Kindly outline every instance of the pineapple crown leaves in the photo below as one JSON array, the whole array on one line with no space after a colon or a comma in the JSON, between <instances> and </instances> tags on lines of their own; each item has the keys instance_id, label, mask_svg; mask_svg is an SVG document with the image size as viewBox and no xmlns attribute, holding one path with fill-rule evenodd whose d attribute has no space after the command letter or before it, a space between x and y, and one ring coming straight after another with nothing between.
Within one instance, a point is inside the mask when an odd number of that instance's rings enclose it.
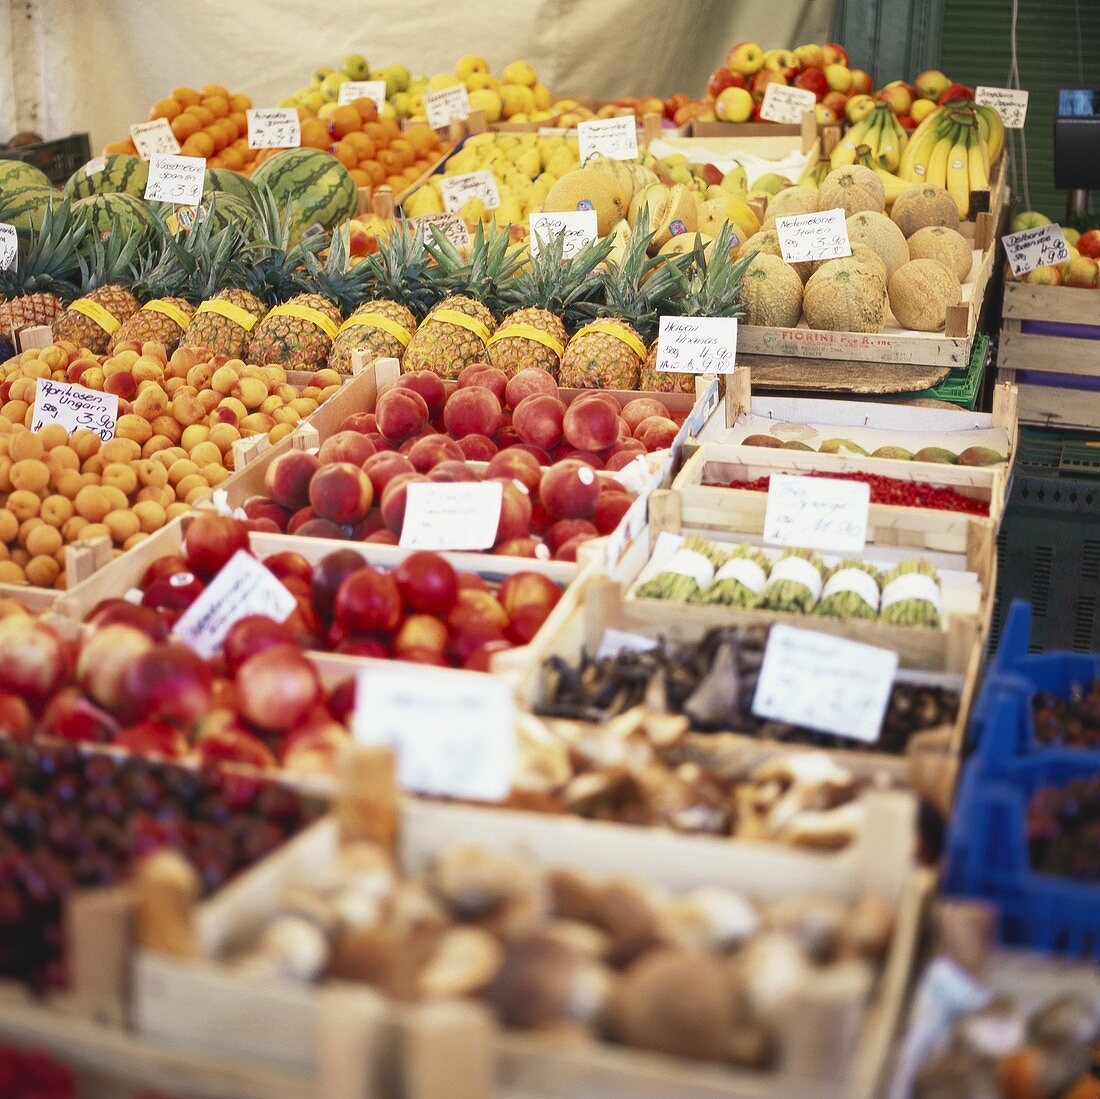
<instances>
[{"instance_id":1,"label":"pineapple crown leaves","mask_svg":"<svg viewBox=\"0 0 1100 1099\"><path fill-rule=\"evenodd\" d=\"M269 304L280 302L311 289L311 283L306 265L306 255L315 255L324 246L323 234L311 235L293 243L293 229L289 212L281 212L273 194L266 185L259 184L254 195L259 224L258 239L249 246L247 259L248 272L246 288Z\"/></svg>"},{"instance_id":2,"label":"pineapple crown leaves","mask_svg":"<svg viewBox=\"0 0 1100 1099\"><path fill-rule=\"evenodd\" d=\"M744 315L744 307L740 300L741 281L747 268L755 256L755 251L735 261L731 252L736 240L733 228L725 222L712 244L705 249L700 239L689 254L686 267L676 270L675 278L680 290L679 313L685 316L709 316L738 317Z\"/></svg>"},{"instance_id":3,"label":"pineapple crown leaves","mask_svg":"<svg viewBox=\"0 0 1100 1099\"><path fill-rule=\"evenodd\" d=\"M81 291L85 293L106 285L129 286L133 280L138 253L145 246L149 233L147 229L129 233L118 218L112 218L109 229L100 235L93 232L88 233L83 242L84 247L78 257Z\"/></svg>"},{"instance_id":4,"label":"pineapple crown leaves","mask_svg":"<svg viewBox=\"0 0 1100 1099\"><path fill-rule=\"evenodd\" d=\"M469 260L465 260L436 224L428 223L433 240L426 243L426 248L437 265L433 270L433 280L447 294L467 294L482 302L491 312L498 315L505 309L503 293L521 261L521 257L509 248L512 242L509 230L478 223L470 248Z\"/></svg>"},{"instance_id":5,"label":"pineapple crown leaves","mask_svg":"<svg viewBox=\"0 0 1100 1099\"><path fill-rule=\"evenodd\" d=\"M77 250L86 231L86 226L74 222L71 216L71 201L66 197L48 205L40 229L19 233L17 269L0 272L0 298L11 298L34 293L52 293L66 301L75 296L79 267Z\"/></svg>"},{"instance_id":6,"label":"pineapple crown leaves","mask_svg":"<svg viewBox=\"0 0 1100 1099\"><path fill-rule=\"evenodd\" d=\"M362 269L362 264L349 267L349 240L347 226L341 226L333 232L326 257L323 263L318 255L309 251L305 253L306 268L313 283L313 291L333 302L345 313L349 313L365 299L364 288L369 285L369 273Z\"/></svg>"},{"instance_id":7,"label":"pineapple crown leaves","mask_svg":"<svg viewBox=\"0 0 1100 1099\"><path fill-rule=\"evenodd\" d=\"M429 270L431 260L423 231L402 220L394 222L390 234L378 240L378 250L365 258L357 267L364 269L368 280L367 293L370 298L394 300L408 307L418 320L422 320L442 295L442 290L431 277Z\"/></svg>"}]
</instances>

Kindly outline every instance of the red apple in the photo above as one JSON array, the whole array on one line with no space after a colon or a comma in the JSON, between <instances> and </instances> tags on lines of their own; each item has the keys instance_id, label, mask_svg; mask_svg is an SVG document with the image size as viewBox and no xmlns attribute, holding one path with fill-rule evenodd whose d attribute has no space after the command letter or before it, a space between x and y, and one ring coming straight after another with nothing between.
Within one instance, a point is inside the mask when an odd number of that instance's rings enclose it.
<instances>
[{"instance_id":1,"label":"red apple","mask_svg":"<svg viewBox=\"0 0 1100 1099\"><path fill-rule=\"evenodd\" d=\"M958 99L973 100L975 94L973 89L958 83L952 83L941 93L937 101L941 106L953 100Z\"/></svg>"},{"instance_id":2,"label":"red apple","mask_svg":"<svg viewBox=\"0 0 1100 1099\"><path fill-rule=\"evenodd\" d=\"M849 90L852 95L861 94L870 95L873 90L873 81L871 75L864 70L858 69L851 69L851 81Z\"/></svg>"},{"instance_id":3,"label":"red apple","mask_svg":"<svg viewBox=\"0 0 1100 1099\"><path fill-rule=\"evenodd\" d=\"M836 64L846 66L850 66L848 51L841 45L837 43L826 43L822 48L823 58L825 65Z\"/></svg>"},{"instance_id":4,"label":"red apple","mask_svg":"<svg viewBox=\"0 0 1100 1099\"><path fill-rule=\"evenodd\" d=\"M754 75L750 88L754 100L758 105L762 102L768 84L775 83L786 86L787 81L783 74L771 69L762 69Z\"/></svg>"},{"instance_id":5,"label":"red apple","mask_svg":"<svg viewBox=\"0 0 1100 1099\"><path fill-rule=\"evenodd\" d=\"M707 83L707 93L715 100L724 89L731 87L738 87L743 88L745 84L745 77L741 73L732 71L727 67L721 67L713 71Z\"/></svg>"},{"instance_id":6,"label":"red apple","mask_svg":"<svg viewBox=\"0 0 1100 1099\"><path fill-rule=\"evenodd\" d=\"M804 69L796 75L793 81L793 85L811 91L820 100L829 92L829 85L824 72L821 68L811 67Z\"/></svg>"},{"instance_id":7,"label":"red apple","mask_svg":"<svg viewBox=\"0 0 1100 1099\"><path fill-rule=\"evenodd\" d=\"M1100 260L1100 229L1089 229L1080 236L1075 246L1081 256Z\"/></svg>"}]
</instances>

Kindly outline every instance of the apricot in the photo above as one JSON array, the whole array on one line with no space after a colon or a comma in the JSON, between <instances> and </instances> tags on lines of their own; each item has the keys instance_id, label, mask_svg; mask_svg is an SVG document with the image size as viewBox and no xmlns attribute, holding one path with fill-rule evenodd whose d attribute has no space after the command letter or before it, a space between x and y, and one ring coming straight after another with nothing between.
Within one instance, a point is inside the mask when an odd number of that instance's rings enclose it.
<instances>
[{"instance_id":1,"label":"apricot","mask_svg":"<svg viewBox=\"0 0 1100 1099\"><path fill-rule=\"evenodd\" d=\"M204 389L208 388L215 369L211 363L199 363L189 369L185 376L187 385L193 388L196 393Z\"/></svg>"},{"instance_id":2,"label":"apricot","mask_svg":"<svg viewBox=\"0 0 1100 1099\"><path fill-rule=\"evenodd\" d=\"M149 439L153 434L151 426L147 419L140 415L129 413L118 418L115 427L116 438L129 439L141 445Z\"/></svg>"},{"instance_id":3,"label":"apricot","mask_svg":"<svg viewBox=\"0 0 1100 1099\"><path fill-rule=\"evenodd\" d=\"M93 455L84 462L82 466L82 474L87 475L101 475L106 463L101 454ZM97 478L96 483L99 483Z\"/></svg>"},{"instance_id":4,"label":"apricot","mask_svg":"<svg viewBox=\"0 0 1100 1099\"><path fill-rule=\"evenodd\" d=\"M50 472L44 461L33 459L23 459L14 463L9 472L11 483L15 489L25 490L37 493L45 489L49 483Z\"/></svg>"},{"instance_id":5,"label":"apricot","mask_svg":"<svg viewBox=\"0 0 1100 1099\"><path fill-rule=\"evenodd\" d=\"M205 389L200 392L198 396L205 413L208 415L217 407L223 398L218 392L212 389Z\"/></svg>"},{"instance_id":6,"label":"apricot","mask_svg":"<svg viewBox=\"0 0 1100 1099\"><path fill-rule=\"evenodd\" d=\"M25 566L30 559L30 556L24 548L19 547L10 549L9 559L21 568L25 568Z\"/></svg>"},{"instance_id":7,"label":"apricot","mask_svg":"<svg viewBox=\"0 0 1100 1099\"><path fill-rule=\"evenodd\" d=\"M132 375L138 383L145 381L150 381L159 384L164 381L165 373L163 365L154 359L143 355L133 365L131 369Z\"/></svg>"},{"instance_id":8,"label":"apricot","mask_svg":"<svg viewBox=\"0 0 1100 1099\"><path fill-rule=\"evenodd\" d=\"M82 462L99 452L103 445L101 438L96 433L83 429L74 433L69 440L69 445L75 452Z\"/></svg>"},{"instance_id":9,"label":"apricot","mask_svg":"<svg viewBox=\"0 0 1100 1099\"><path fill-rule=\"evenodd\" d=\"M224 455L232 449L233 444L241 438L239 430L234 426L227 423L214 425L209 431L209 442L217 448L220 456Z\"/></svg>"},{"instance_id":10,"label":"apricot","mask_svg":"<svg viewBox=\"0 0 1100 1099\"><path fill-rule=\"evenodd\" d=\"M184 427L201 424L208 414L208 410L205 406L200 394L196 391L185 392L181 390L176 392L173 396L171 404L172 415L176 422Z\"/></svg>"},{"instance_id":11,"label":"apricot","mask_svg":"<svg viewBox=\"0 0 1100 1099\"><path fill-rule=\"evenodd\" d=\"M26 577L21 567L11 560L0 561L0 583L15 584L21 584L26 582Z\"/></svg>"},{"instance_id":12,"label":"apricot","mask_svg":"<svg viewBox=\"0 0 1100 1099\"><path fill-rule=\"evenodd\" d=\"M45 449L41 441L34 432L24 431L13 435L9 444L8 453L14 463L23 460L37 460L43 457Z\"/></svg>"},{"instance_id":13,"label":"apricot","mask_svg":"<svg viewBox=\"0 0 1100 1099\"><path fill-rule=\"evenodd\" d=\"M189 494L196 489L208 490L209 486L207 482L200 473L195 472L181 479L175 486L175 491L176 499L182 501L186 500Z\"/></svg>"},{"instance_id":14,"label":"apricot","mask_svg":"<svg viewBox=\"0 0 1100 1099\"><path fill-rule=\"evenodd\" d=\"M18 533L19 527L19 521L10 509L6 508L0 509L0 542L6 544L14 541Z\"/></svg>"},{"instance_id":15,"label":"apricot","mask_svg":"<svg viewBox=\"0 0 1100 1099\"><path fill-rule=\"evenodd\" d=\"M44 457L44 463L51 473L65 469L80 469L81 459L74 449L66 444L50 449Z\"/></svg>"},{"instance_id":16,"label":"apricot","mask_svg":"<svg viewBox=\"0 0 1100 1099\"><path fill-rule=\"evenodd\" d=\"M301 415L295 408L288 406L281 406L270 413L275 425L288 425L293 427L300 423L302 419Z\"/></svg>"},{"instance_id":17,"label":"apricot","mask_svg":"<svg viewBox=\"0 0 1100 1099\"><path fill-rule=\"evenodd\" d=\"M290 436L295 431L295 425L287 423L279 422L273 427L268 434L269 440L273 445L285 438Z\"/></svg>"},{"instance_id":18,"label":"apricot","mask_svg":"<svg viewBox=\"0 0 1100 1099\"><path fill-rule=\"evenodd\" d=\"M36 527L45 525L43 520L38 515L27 519L21 522L17 536L17 541L19 545L25 547L26 541L30 534Z\"/></svg>"},{"instance_id":19,"label":"apricot","mask_svg":"<svg viewBox=\"0 0 1100 1099\"><path fill-rule=\"evenodd\" d=\"M187 513L192 509L185 503L176 501L168 505L166 509L167 520L171 521Z\"/></svg>"},{"instance_id":20,"label":"apricot","mask_svg":"<svg viewBox=\"0 0 1100 1099\"><path fill-rule=\"evenodd\" d=\"M155 455L156 453L170 449L173 445L171 439L163 435L154 435L142 446L141 453L143 458L149 458Z\"/></svg>"},{"instance_id":21,"label":"apricot","mask_svg":"<svg viewBox=\"0 0 1100 1099\"><path fill-rule=\"evenodd\" d=\"M253 378L240 378L232 390L232 395L239 399L247 410L257 410L269 394L268 386L264 380Z\"/></svg>"},{"instance_id":22,"label":"apricot","mask_svg":"<svg viewBox=\"0 0 1100 1099\"><path fill-rule=\"evenodd\" d=\"M138 522L140 530L147 534L152 533L164 526L167 517L164 507L159 503L152 500L144 500L134 504L132 511Z\"/></svg>"},{"instance_id":23,"label":"apricot","mask_svg":"<svg viewBox=\"0 0 1100 1099\"><path fill-rule=\"evenodd\" d=\"M114 462L104 466L102 485L116 487L128 496L136 490L138 482L137 473L130 464L124 464L120 462Z\"/></svg>"},{"instance_id":24,"label":"apricot","mask_svg":"<svg viewBox=\"0 0 1100 1099\"><path fill-rule=\"evenodd\" d=\"M32 556L44 555L53 556L63 546L63 541L60 531L55 527L46 523L41 523L30 531L23 543L25 547Z\"/></svg>"},{"instance_id":25,"label":"apricot","mask_svg":"<svg viewBox=\"0 0 1100 1099\"><path fill-rule=\"evenodd\" d=\"M76 495L85 483L82 474L76 470L63 470L51 479L51 486L55 492L70 500L74 499Z\"/></svg>"},{"instance_id":26,"label":"apricot","mask_svg":"<svg viewBox=\"0 0 1100 1099\"><path fill-rule=\"evenodd\" d=\"M110 534L109 529L102 523L90 523L82 529L77 540L81 542L88 542L100 538L109 538Z\"/></svg>"},{"instance_id":27,"label":"apricot","mask_svg":"<svg viewBox=\"0 0 1100 1099\"><path fill-rule=\"evenodd\" d=\"M122 544L121 549L124 551L129 551L142 542L148 539L149 535L144 532L140 531L127 538Z\"/></svg>"},{"instance_id":28,"label":"apricot","mask_svg":"<svg viewBox=\"0 0 1100 1099\"><path fill-rule=\"evenodd\" d=\"M2 456L0 459L0 493L6 493L11 491L14 486L11 479L11 470L14 464L10 457Z\"/></svg>"},{"instance_id":29,"label":"apricot","mask_svg":"<svg viewBox=\"0 0 1100 1099\"><path fill-rule=\"evenodd\" d=\"M66 521L62 528L62 535L64 540L68 543L75 541L79 536L82 530L89 526L89 521L78 515L74 515L70 519Z\"/></svg>"},{"instance_id":30,"label":"apricot","mask_svg":"<svg viewBox=\"0 0 1100 1099\"><path fill-rule=\"evenodd\" d=\"M196 463L188 458L183 458L175 461L168 467L168 483L176 487L182 479L190 475L198 473L199 467Z\"/></svg>"},{"instance_id":31,"label":"apricot","mask_svg":"<svg viewBox=\"0 0 1100 1099\"><path fill-rule=\"evenodd\" d=\"M20 523L29 518L36 517L40 511L41 500L36 493L25 490L17 490L10 493L6 502L6 507Z\"/></svg>"},{"instance_id":32,"label":"apricot","mask_svg":"<svg viewBox=\"0 0 1100 1099\"><path fill-rule=\"evenodd\" d=\"M133 467L138 483L143 486L153 485L161 488L168 483L168 470L160 463L147 458L134 463Z\"/></svg>"},{"instance_id":33,"label":"apricot","mask_svg":"<svg viewBox=\"0 0 1100 1099\"><path fill-rule=\"evenodd\" d=\"M176 498L173 488L166 486L156 486L150 485L142 488L135 497L135 503L150 501L158 504L163 508L167 508L169 504L175 502Z\"/></svg>"},{"instance_id":34,"label":"apricot","mask_svg":"<svg viewBox=\"0 0 1100 1099\"><path fill-rule=\"evenodd\" d=\"M116 487L105 484L101 486L100 491L111 504L111 510L124 509L129 506L129 500L128 495Z\"/></svg>"},{"instance_id":35,"label":"apricot","mask_svg":"<svg viewBox=\"0 0 1100 1099\"><path fill-rule=\"evenodd\" d=\"M139 518L130 509L111 511L104 519L104 524L110 533L112 539L116 544L120 544L140 530L141 526Z\"/></svg>"},{"instance_id":36,"label":"apricot","mask_svg":"<svg viewBox=\"0 0 1100 1099\"><path fill-rule=\"evenodd\" d=\"M7 400L0 409L0 415L14 423L23 423L31 407L27 402L19 400Z\"/></svg>"},{"instance_id":37,"label":"apricot","mask_svg":"<svg viewBox=\"0 0 1100 1099\"><path fill-rule=\"evenodd\" d=\"M40 509L40 515L45 522L56 528L60 529L74 514L73 501L62 494L53 494L46 497L42 502Z\"/></svg>"},{"instance_id":38,"label":"apricot","mask_svg":"<svg viewBox=\"0 0 1100 1099\"><path fill-rule=\"evenodd\" d=\"M189 451L195 446L204 441L208 438L210 429L203 424L191 424L184 428L178 441L185 451Z\"/></svg>"},{"instance_id":39,"label":"apricot","mask_svg":"<svg viewBox=\"0 0 1100 1099\"><path fill-rule=\"evenodd\" d=\"M153 419L150 425L155 436L159 434L170 439L173 445L181 441L183 428L172 415L166 414Z\"/></svg>"},{"instance_id":40,"label":"apricot","mask_svg":"<svg viewBox=\"0 0 1100 1099\"><path fill-rule=\"evenodd\" d=\"M196 445L189 453L189 458L198 468L211 463L221 463L222 451L214 442L207 440Z\"/></svg>"},{"instance_id":41,"label":"apricot","mask_svg":"<svg viewBox=\"0 0 1100 1099\"><path fill-rule=\"evenodd\" d=\"M150 423L159 417L167 414L169 405L169 399L167 394L160 386L150 383L147 388L139 392L132 406L132 414L139 416Z\"/></svg>"},{"instance_id":42,"label":"apricot","mask_svg":"<svg viewBox=\"0 0 1100 1099\"><path fill-rule=\"evenodd\" d=\"M306 397L298 397L288 403L288 406L295 409L303 418L307 418L317 409L318 405L317 401Z\"/></svg>"},{"instance_id":43,"label":"apricot","mask_svg":"<svg viewBox=\"0 0 1100 1099\"><path fill-rule=\"evenodd\" d=\"M61 424L50 424L40 429L37 434L40 442L45 450L49 451L57 447L68 445L69 437L67 430Z\"/></svg>"},{"instance_id":44,"label":"apricot","mask_svg":"<svg viewBox=\"0 0 1100 1099\"><path fill-rule=\"evenodd\" d=\"M86 485L77 494L74 503L77 514L91 523L99 523L112 509L111 499L101 487Z\"/></svg>"}]
</instances>

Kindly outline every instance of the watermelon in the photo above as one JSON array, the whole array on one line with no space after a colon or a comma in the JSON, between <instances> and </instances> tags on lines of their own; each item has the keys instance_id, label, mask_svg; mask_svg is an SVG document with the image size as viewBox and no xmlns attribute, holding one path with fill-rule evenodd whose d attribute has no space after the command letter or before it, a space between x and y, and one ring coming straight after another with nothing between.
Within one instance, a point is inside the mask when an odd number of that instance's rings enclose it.
<instances>
[{"instance_id":1,"label":"watermelon","mask_svg":"<svg viewBox=\"0 0 1100 1099\"><path fill-rule=\"evenodd\" d=\"M95 194L118 193L127 193L139 198L143 197L148 177L149 167L147 162L134 157L120 154L108 154L99 159L104 165L99 171L88 171L97 166L97 160L90 161L73 173L64 186L64 193L74 199L85 198Z\"/></svg>"},{"instance_id":2,"label":"watermelon","mask_svg":"<svg viewBox=\"0 0 1100 1099\"><path fill-rule=\"evenodd\" d=\"M221 232L229 223L236 223L250 240L257 236L257 211L250 201L230 193L217 193L215 198L205 197L200 205L213 219L213 232Z\"/></svg>"},{"instance_id":3,"label":"watermelon","mask_svg":"<svg viewBox=\"0 0 1100 1099\"><path fill-rule=\"evenodd\" d=\"M8 189L27 186L52 186L49 178L41 171L32 165L16 160L0 159L0 192L6 196Z\"/></svg>"},{"instance_id":4,"label":"watermelon","mask_svg":"<svg viewBox=\"0 0 1100 1099\"><path fill-rule=\"evenodd\" d=\"M73 219L76 224L85 223L90 232L102 238L111 230L113 223L116 219L127 234L139 233L144 234L153 228L153 219L146 204L140 199L125 193L107 193L94 195L74 201L72 208Z\"/></svg>"},{"instance_id":5,"label":"watermelon","mask_svg":"<svg viewBox=\"0 0 1100 1099\"><path fill-rule=\"evenodd\" d=\"M44 186L33 184L9 187L5 183L0 189L0 222L11 224L21 230L40 230L47 207L53 202L59 200L58 192L48 185Z\"/></svg>"},{"instance_id":6,"label":"watermelon","mask_svg":"<svg viewBox=\"0 0 1100 1099\"><path fill-rule=\"evenodd\" d=\"M240 173L229 169L221 168L219 169L208 169L205 173L203 196L205 200L211 193L229 194L251 202L254 200L255 187L249 179Z\"/></svg>"},{"instance_id":7,"label":"watermelon","mask_svg":"<svg viewBox=\"0 0 1100 1099\"><path fill-rule=\"evenodd\" d=\"M315 224L329 231L353 216L358 211L358 196L356 184L346 168L328 152L310 148L300 148L281 151L258 166L251 177L254 184L268 186L278 207L284 214L289 210L293 240L297 241Z\"/></svg>"}]
</instances>

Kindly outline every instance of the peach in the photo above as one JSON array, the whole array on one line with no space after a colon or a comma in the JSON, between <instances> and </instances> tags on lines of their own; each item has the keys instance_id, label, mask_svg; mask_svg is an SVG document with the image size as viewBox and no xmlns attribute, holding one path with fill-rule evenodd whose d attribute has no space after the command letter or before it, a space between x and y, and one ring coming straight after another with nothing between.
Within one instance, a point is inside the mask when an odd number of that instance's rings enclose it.
<instances>
[{"instance_id":1,"label":"peach","mask_svg":"<svg viewBox=\"0 0 1100 1099\"><path fill-rule=\"evenodd\" d=\"M446 402L446 389L441 377L430 370L422 370L403 374L398 380L395 386L408 388L419 394L425 402L428 408L430 417L433 421Z\"/></svg>"},{"instance_id":2,"label":"peach","mask_svg":"<svg viewBox=\"0 0 1100 1099\"><path fill-rule=\"evenodd\" d=\"M365 435L376 432L378 428L376 417L374 413L354 413L341 422L338 429L340 432L347 431L354 431Z\"/></svg>"},{"instance_id":3,"label":"peach","mask_svg":"<svg viewBox=\"0 0 1100 1099\"><path fill-rule=\"evenodd\" d=\"M380 500L384 490L391 479L401 473L415 473L416 469L407 457L391 451L379 451L366 460L362 466L372 483L375 498Z\"/></svg>"},{"instance_id":4,"label":"peach","mask_svg":"<svg viewBox=\"0 0 1100 1099\"><path fill-rule=\"evenodd\" d=\"M576 449L595 452L611 446L618 439L620 418L617 411L612 411L604 401L576 401L567 408L563 421L563 436Z\"/></svg>"},{"instance_id":5,"label":"peach","mask_svg":"<svg viewBox=\"0 0 1100 1099\"><path fill-rule=\"evenodd\" d=\"M641 422L635 430L635 436L645 447L649 452L670 447L679 431L679 426L669 418L661 416L651 416Z\"/></svg>"},{"instance_id":6,"label":"peach","mask_svg":"<svg viewBox=\"0 0 1100 1099\"><path fill-rule=\"evenodd\" d=\"M515 409L528 396L538 394L559 397L559 390L556 381L544 370L534 367L529 367L520 371L508 380L505 391L505 406Z\"/></svg>"},{"instance_id":7,"label":"peach","mask_svg":"<svg viewBox=\"0 0 1100 1099\"><path fill-rule=\"evenodd\" d=\"M449 460L462 460L464 456L459 444L446 435L435 434L417 439L406 454L418 473L427 473L441 462Z\"/></svg>"},{"instance_id":8,"label":"peach","mask_svg":"<svg viewBox=\"0 0 1100 1099\"><path fill-rule=\"evenodd\" d=\"M406 456L418 440L425 438L433 437L438 434L431 425L426 424L419 432L405 440L398 448L398 452Z\"/></svg>"},{"instance_id":9,"label":"peach","mask_svg":"<svg viewBox=\"0 0 1100 1099\"><path fill-rule=\"evenodd\" d=\"M463 369L458 376L457 385L459 389L475 386L479 386L489 389L496 397L499 403L503 406L506 399L506 390L509 379L504 371L485 363L474 363Z\"/></svg>"},{"instance_id":10,"label":"peach","mask_svg":"<svg viewBox=\"0 0 1100 1099\"><path fill-rule=\"evenodd\" d=\"M669 410L662 402L654 398L643 397L631 400L622 408L621 415L632 435L642 421L652 416L669 417Z\"/></svg>"},{"instance_id":11,"label":"peach","mask_svg":"<svg viewBox=\"0 0 1100 1099\"><path fill-rule=\"evenodd\" d=\"M567 411L565 404L558 398L545 394L532 394L522 400L515 410L513 418L513 428L521 441L546 449L554 446L562 439L564 418Z\"/></svg>"},{"instance_id":12,"label":"peach","mask_svg":"<svg viewBox=\"0 0 1100 1099\"><path fill-rule=\"evenodd\" d=\"M137 383L132 374L124 372L117 372L106 376L104 384L104 391L129 400L133 398L137 389Z\"/></svg>"},{"instance_id":13,"label":"peach","mask_svg":"<svg viewBox=\"0 0 1100 1099\"><path fill-rule=\"evenodd\" d=\"M266 469L264 481L265 487L271 498L286 508L299 508L305 505L309 498L309 488L311 479L321 466L316 456L297 450L292 450L276 457Z\"/></svg>"},{"instance_id":14,"label":"peach","mask_svg":"<svg viewBox=\"0 0 1100 1099\"><path fill-rule=\"evenodd\" d=\"M345 462L360 466L375 453L374 445L364 435L354 431L340 430L321 444L317 457L323 465L333 462Z\"/></svg>"},{"instance_id":15,"label":"peach","mask_svg":"<svg viewBox=\"0 0 1100 1099\"><path fill-rule=\"evenodd\" d=\"M632 498L626 492L601 492L594 511L593 521L599 534L604 535L609 534L615 530L622 518L634 502Z\"/></svg>"},{"instance_id":16,"label":"peach","mask_svg":"<svg viewBox=\"0 0 1100 1099\"><path fill-rule=\"evenodd\" d=\"M511 448L499 452L490 459L485 475L490 478L517 480L524 484L530 493L535 493L539 486L542 474L537 459L526 452L515 448Z\"/></svg>"},{"instance_id":17,"label":"peach","mask_svg":"<svg viewBox=\"0 0 1100 1099\"><path fill-rule=\"evenodd\" d=\"M426 425L428 418L428 406L419 393L406 387L395 387L382 395L378 400L375 413L379 432L393 442L399 442L417 433Z\"/></svg>"},{"instance_id":18,"label":"peach","mask_svg":"<svg viewBox=\"0 0 1100 1099\"><path fill-rule=\"evenodd\" d=\"M503 490L501 511L494 544L529 535L532 512L531 497L525 487L519 482L501 479Z\"/></svg>"},{"instance_id":19,"label":"peach","mask_svg":"<svg viewBox=\"0 0 1100 1099\"><path fill-rule=\"evenodd\" d=\"M466 460L477 461L488 461L499 451L492 439L480 434L465 435L457 444Z\"/></svg>"},{"instance_id":20,"label":"peach","mask_svg":"<svg viewBox=\"0 0 1100 1099\"><path fill-rule=\"evenodd\" d=\"M241 419L236 409L226 405L220 405L210 414L209 421L211 426L218 424L227 424L236 428L240 426Z\"/></svg>"},{"instance_id":21,"label":"peach","mask_svg":"<svg viewBox=\"0 0 1100 1099\"><path fill-rule=\"evenodd\" d=\"M542 543L529 536L511 539L499 543L490 550L493 555L523 557L548 560L550 556L548 548Z\"/></svg>"},{"instance_id":22,"label":"peach","mask_svg":"<svg viewBox=\"0 0 1100 1099\"><path fill-rule=\"evenodd\" d=\"M596 391L587 391L580 394L571 401L571 405L576 405L590 401L599 401L603 403L617 416L621 414L621 407L616 399L608 393Z\"/></svg>"},{"instance_id":23,"label":"peach","mask_svg":"<svg viewBox=\"0 0 1100 1099\"><path fill-rule=\"evenodd\" d=\"M273 520L280 530L285 529L289 515L287 510L266 497L256 495L248 498L244 501L242 508L247 518L252 519L267 518Z\"/></svg>"},{"instance_id":24,"label":"peach","mask_svg":"<svg viewBox=\"0 0 1100 1099\"><path fill-rule=\"evenodd\" d=\"M373 488L370 478L358 465L350 462L336 462L323 466L314 474L309 485L309 502L318 517L342 524L355 524L365 517L373 501Z\"/></svg>"},{"instance_id":25,"label":"peach","mask_svg":"<svg viewBox=\"0 0 1100 1099\"><path fill-rule=\"evenodd\" d=\"M404 519L408 484L416 482L428 482L428 477L414 472L399 474L391 479L383 492L381 499L381 508L383 519L388 529L395 534L400 535Z\"/></svg>"},{"instance_id":26,"label":"peach","mask_svg":"<svg viewBox=\"0 0 1100 1099\"><path fill-rule=\"evenodd\" d=\"M388 529L383 529L372 533L361 540L366 543L396 545L399 543L398 535Z\"/></svg>"},{"instance_id":27,"label":"peach","mask_svg":"<svg viewBox=\"0 0 1100 1099\"><path fill-rule=\"evenodd\" d=\"M476 471L471 468L465 460L456 460L450 459L439 463L429 472L428 479L434 482L473 482L481 479Z\"/></svg>"},{"instance_id":28,"label":"peach","mask_svg":"<svg viewBox=\"0 0 1100 1099\"><path fill-rule=\"evenodd\" d=\"M644 455L645 451L641 448L637 450L615 450L605 461L604 469L609 472L616 472L624 468L628 465L640 454Z\"/></svg>"},{"instance_id":29,"label":"peach","mask_svg":"<svg viewBox=\"0 0 1100 1099\"><path fill-rule=\"evenodd\" d=\"M574 562L577 560L577 552L579 547L585 542L590 540L595 536L584 534L578 534L561 545L555 553L553 558L555 561Z\"/></svg>"},{"instance_id":30,"label":"peach","mask_svg":"<svg viewBox=\"0 0 1100 1099\"><path fill-rule=\"evenodd\" d=\"M551 552L555 552L559 547L578 535L587 535L595 538L599 533L597 526L592 522L586 519L561 519L553 523L545 533L545 540ZM597 515L599 506L597 502Z\"/></svg>"},{"instance_id":31,"label":"peach","mask_svg":"<svg viewBox=\"0 0 1100 1099\"><path fill-rule=\"evenodd\" d=\"M296 534L303 537L338 539L344 539L348 537L347 528L330 520L322 518L312 518L294 530Z\"/></svg>"},{"instance_id":32,"label":"peach","mask_svg":"<svg viewBox=\"0 0 1100 1099\"><path fill-rule=\"evenodd\" d=\"M595 471L584 463L574 459L565 459L552 466L543 473L539 487L539 498L549 514L555 518L588 518L594 513L599 494L599 485Z\"/></svg>"},{"instance_id":33,"label":"peach","mask_svg":"<svg viewBox=\"0 0 1100 1099\"><path fill-rule=\"evenodd\" d=\"M492 437L502 426L502 410L500 401L490 389L480 386L472 385L456 390L449 398L444 408L443 421L447 432L457 439L473 433Z\"/></svg>"},{"instance_id":34,"label":"peach","mask_svg":"<svg viewBox=\"0 0 1100 1099\"><path fill-rule=\"evenodd\" d=\"M286 526L286 532L290 534L296 533L304 524L317 518L316 514L311 506L306 506L299 509L289 516Z\"/></svg>"}]
</instances>

